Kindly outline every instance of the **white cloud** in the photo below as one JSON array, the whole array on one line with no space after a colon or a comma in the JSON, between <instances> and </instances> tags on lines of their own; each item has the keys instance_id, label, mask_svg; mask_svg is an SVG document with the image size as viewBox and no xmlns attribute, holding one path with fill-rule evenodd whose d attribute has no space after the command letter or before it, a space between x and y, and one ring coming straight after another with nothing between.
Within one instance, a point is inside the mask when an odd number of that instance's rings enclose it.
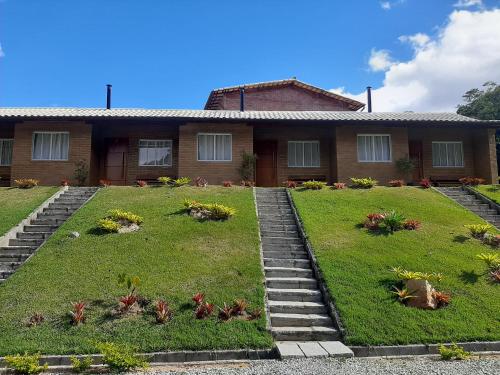
<instances>
[{"instance_id":1,"label":"white cloud","mask_svg":"<svg viewBox=\"0 0 500 375\"><path fill-rule=\"evenodd\" d=\"M452 6L463 8L477 6L482 7L483 5L482 0L459 0Z\"/></svg>"},{"instance_id":2,"label":"white cloud","mask_svg":"<svg viewBox=\"0 0 500 375\"><path fill-rule=\"evenodd\" d=\"M2 48L2 46L0 43L0 58L4 57L5 55L5 54Z\"/></svg>"},{"instance_id":3,"label":"white cloud","mask_svg":"<svg viewBox=\"0 0 500 375\"><path fill-rule=\"evenodd\" d=\"M379 111L455 111L457 105L461 103L463 93L472 88L479 87L486 81L500 81L500 27L500 9L485 11L472 11L462 10L452 12L446 24L434 38L413 35L404 37L399 39L409 42L414 51L414 56L409 61L393 62L386 68L383 86L372 90L374 110ZM366 93L353 94L343 91L342 94L366 103Z\"/></svg>"},{"instance_id":4,"label":"white cloud","mask_svg":"<svg viewBox=\"0 0 500 375\"><path fill-rule=\"evenodd\" d=\"M422 33L416 33L418 34L410 35L405 35L401 36L398 38L401 42L405 42L409 43L415 48L422 48L426 46L430 41L430 37L426 34Z\"/></svg>"},{"instance_id":5,"label":"white cloud","mask_svg":"<svg viewBox=\"0 0 500 375\"><path fill-rule=\"evenodd\" d=\"M378 50L372 49L368 63L371 70L376 72L379 71L384 71L389 69L394 63L391 58L389 51L385 50Z\"/></svg>"},{"instance_id":6,"label":"white cloud","mask_svg":"<svg viewBox=\"0 0 500 375\"><path fill-rule=\"evenodd\" d=\"M390 10L392 7L391 3L388 1L382 1L381 3L380 1L380 5L382 9L386 10Z\"/></svg>"}]
</instances>

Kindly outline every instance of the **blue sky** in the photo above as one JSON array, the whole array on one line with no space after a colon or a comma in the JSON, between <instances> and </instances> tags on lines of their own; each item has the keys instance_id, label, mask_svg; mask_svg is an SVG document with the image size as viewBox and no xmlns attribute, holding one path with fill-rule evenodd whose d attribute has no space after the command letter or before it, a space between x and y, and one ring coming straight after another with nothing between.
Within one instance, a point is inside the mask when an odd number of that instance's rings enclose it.
<instances>
[{"instance_id":1,"label":"blue sky","mask_svg":"<svg viewBox=\"0 0 500 375\"><path fill-rule=\"evenodd\" d=\"M356 1L288 0L217 1L187 0L105 0L68 1L64 0L0 0L0 42L3 55L0 59L0 106L60 106L99 107L105 105L105 83L113 83L113 107L178 108L202 108L211 89L231 85L294 77L304 81L328 89L343 87L348 93L361 93L367 85L382 87L390 66L378 70L370 68L369 61L374 51L389 51L391 60L409 61L416 55L415 46L401 41L400 36L424 33L432 39L447 25L449 15L457 10L456 0L396 0L388 2L373 0ZM496 8L499 1L482 1L483 7L459 7L470 12Z\"/></svg>"}]
</instances>

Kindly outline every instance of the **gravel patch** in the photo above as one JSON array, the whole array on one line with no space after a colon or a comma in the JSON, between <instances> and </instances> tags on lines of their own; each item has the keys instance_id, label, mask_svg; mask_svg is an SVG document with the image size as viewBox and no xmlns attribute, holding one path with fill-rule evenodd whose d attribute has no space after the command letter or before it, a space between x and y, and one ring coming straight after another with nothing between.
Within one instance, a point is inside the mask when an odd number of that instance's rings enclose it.
<instances>
[{"instance_id":1,"label":"gravel patch","mask_svg":"<svg viewBox=\"0 0 500 375\"><path fill-rule=\"evenodd\" d=\"M344 360L332 359L307 359L280 361L273 360L220 364L215 364L154 367L148 370L147 373L157 375L169 374L198 375L262 375L266 374L281 375L297 374L304 375L335 375L339 374L360 375L390 375L394 374L417 375L442 374L471 375L500 374L500 356L491 356L489 357L475 358L465 361L444 361L434 358L416 358L394 359L372 358L356 358Z\"/></svg>"}]
</instances>

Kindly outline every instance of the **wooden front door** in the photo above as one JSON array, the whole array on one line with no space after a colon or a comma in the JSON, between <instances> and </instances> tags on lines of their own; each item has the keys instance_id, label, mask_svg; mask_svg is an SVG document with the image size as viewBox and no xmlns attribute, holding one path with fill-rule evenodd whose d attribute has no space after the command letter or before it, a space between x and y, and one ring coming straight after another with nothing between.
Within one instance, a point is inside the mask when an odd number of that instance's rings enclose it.
<instances>
[{"instance_id":1,"label":"wooden front door","mask_svg":"<svg viewBox=\"0 0 500 375\"><path fill-rule=\"evenodd\" d=\"M273 187L278 186L277 175L277 141L256 141L254 145L254 151L257 156L256 167L256 185L262 187Z\"/></svg>"},{"instance_id":2,"label":"wooden front door","mask_svg":"<svg viewBox=\"0 0 500 375\"><path fill-rule=\"evenodd\" d=\"M105 161L105 165L106 179L111 181L112 185L125 185L127 181L126 180L127 161L128 145L128 139L120 138L116 138L114 139L110 139L108 143L107 152Z\"/></svg>"},{"instance_id":3,"label":"wooden front door","mask_svg":"<svg viewBox=\"0 0 500 375\"><path fill-rule=\"evenodd\" d=\"M409 140L409 158L414 162L415 168L413 171L412 178L414 182L417 182L424 178L423 173L423 145L421 140Z\"/></svg>"}]
</instances>

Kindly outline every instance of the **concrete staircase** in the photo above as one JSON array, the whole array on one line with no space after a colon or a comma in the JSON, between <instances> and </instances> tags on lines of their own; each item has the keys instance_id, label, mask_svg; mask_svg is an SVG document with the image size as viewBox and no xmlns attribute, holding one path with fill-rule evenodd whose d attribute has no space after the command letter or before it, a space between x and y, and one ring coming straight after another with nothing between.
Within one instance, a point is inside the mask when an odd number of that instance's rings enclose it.
<instances>
[{"instance_id":1,"label":"concrete staircase","mask_svg":"<svg viewBox=\"0 0 500 375\"><path fill-rule=\"evenodd\" d=\"M483 201L475 195L466 190L461 187L437 187L436 189L455 201L467 209L473 212L482 218L487 221L498 229L500 229L500 216L495 208L492 207L487 203Z\"/></svg>"},{"instance_id":2,"label":"concrete staircase","mask_svg":"<svg viewBox=\"0 0 500 375\"><path fill-rule=\"evenodd\" d=\"M23 227L22 231L18 232L16 238L11 238L7 246L0 248L0 283L4 282L13 273L49 238L51 234L75 212L79 208L91 198L98 188L86 187L71 187L51 203L40 213L26 225Z\"/></svg>"},{"instance_id":3,"label":"concrete staircase","mask_svg":"<svg viewBox=\"0 0 500 375\"><path fill-rule=\"evenodd\" d=\"M270 188L256 188L256 199L262 244L265 275L272 334L277 341L332 341L339 340L340 334L335 328L323 301L323 297L311 266L311 261L300 236L293 212L285 190Z\"/></svg>"}]
</instances>

